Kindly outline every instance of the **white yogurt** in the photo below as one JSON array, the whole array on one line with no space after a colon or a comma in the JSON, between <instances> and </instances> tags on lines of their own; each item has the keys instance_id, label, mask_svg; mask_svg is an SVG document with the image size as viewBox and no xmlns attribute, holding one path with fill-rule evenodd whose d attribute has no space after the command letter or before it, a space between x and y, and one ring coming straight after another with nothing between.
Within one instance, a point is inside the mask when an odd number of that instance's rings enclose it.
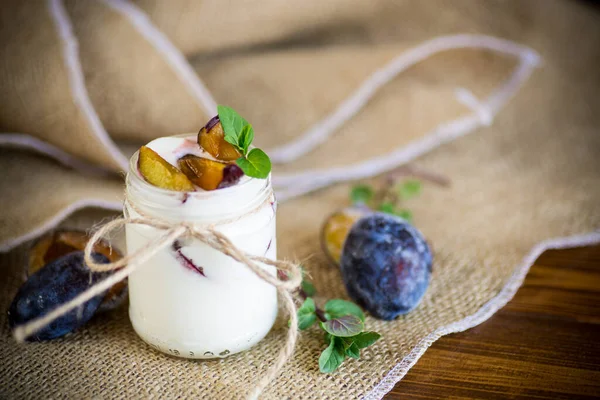
<instances>
[{"instance_id":1,"label":"white yogurt","mask_svg":"<svg viewBox=\"0 0 600 400\"><path fill-rule=\"evenodd\" d=\"M153 347L165 353L188 358L205 358L222 357L248 349L262 339L272 327L277 313L277 298L276 289L256 276L246 267L195 239L186 238L161 251L129 277L130 318L135 330L141 338ZM212 191L199 191L188 193L174 192L155 187L143 180L137 171L137 152L132 158L127 179L127 193L131 203L125 202L125 215L136 217L138 210L147 215L174 222L188 221L203 226L212 225L230 239L234 245L254 255L276 259L275 214L276 205L269 179L242 178L239 183L231 187ZM167 137L150 142L148 146L176 167L178 159L186 153L211 158L197 146L194 137ZM128 225L126 229L127 251L133 253L164 232L156 229L138 225ZM275 268L264 265L265 269L275 275Z\"/></svg>"}]
</instances>

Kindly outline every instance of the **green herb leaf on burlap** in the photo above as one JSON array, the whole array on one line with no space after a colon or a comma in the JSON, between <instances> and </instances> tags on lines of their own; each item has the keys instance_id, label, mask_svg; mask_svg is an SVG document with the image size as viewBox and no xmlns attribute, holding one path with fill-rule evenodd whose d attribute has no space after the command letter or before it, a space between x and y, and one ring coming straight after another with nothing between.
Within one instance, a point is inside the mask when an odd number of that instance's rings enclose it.
<instances>
[{"instance_id":1,"label":"green herb leaf on burlap","mask_svg":"<svg viewBox=\"0 0 600 400\"><path fill-rule=\"evenodd\" d=\"M317 319L315 304L313 298L307 298L304 302L302 306L297 310L298 322L298 327L301 331L307 329L315 323Z\"/></svg>"},{"instance_id":2,"label":"green herb leaf on burlap","mask_svg":"<svg viewBox=\"0 0 600 400\"><path fill-rule=\"evenodd\" d=\"M319 368L322 373L330 373L336 370L343 362L346 357L343 344L339 339L335 337L331 337L330 343L328 347L321 353L319 360Z\"/></svg>"},{"instance_id":3,"label":"green herb leaf on burlap","mask_svg":"<svg viewBox=\"0 0 600 400\"><path fill-rule=\"evenodd\" d=\"M332 299L326 303L324 308L328 319L332 319L348 315L353 315L357 317L364 322L365 316L361 308L354 303L345 300L339 299Z\"/></svg>"},{"instance_id":4,"label":"green herb leaf on burlap","mask_svg":"<svg viewBox=\"0 0 600 400\"><path fill-rule=\"evenodd\" d=\"M346 315L341 317L330 320L320 324L323 329L327 332L334 336L341 337L350 337L355 335L363 331L364 327L364 323L361 319L354 315Z\"/></svg>"}]
</instances>

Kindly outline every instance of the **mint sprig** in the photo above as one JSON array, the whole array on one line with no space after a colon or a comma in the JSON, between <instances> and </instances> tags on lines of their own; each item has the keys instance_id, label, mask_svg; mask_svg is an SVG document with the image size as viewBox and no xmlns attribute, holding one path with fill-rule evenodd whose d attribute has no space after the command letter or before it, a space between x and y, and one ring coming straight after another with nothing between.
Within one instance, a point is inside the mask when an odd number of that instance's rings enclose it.
<instances>
[{"instance_id":1,"label":"mint sprig","mask_svg":"<svg viewBox=\"0 0 600 400\"><path fill-rule=\"evenodd\" d=\"M336 336L331 336L329 345L321 354L319 358L319 368L322 373L332 373L342 364L346 357L345 350L342 342Z\"/></svg>"},{"instance_id":2,"label":"mint sprig","mask_svg":"<svg viewBox=\"0 0 600 400\"><path fill-rule=\"evenodd\" d=\"M375 192L371 186L367 185L357 185L352 188L350 195L351 201L354 205L359 204L367 204L371 201L374 196Z\"/></svg>"},{"instance_id":3,"label":"mint sprig","mask_svg":"<svg viewBox=\"0 0 600 400\"><path fill-rule=\"evenodd\" d=\"M297 310L298 321L298 325L299 329L303 330L308 328L313 325L317 321L317 317L315 313L316 309L314 301L312 298L307 298L304 302L302 306Z\"/></svg>"},{"instance_id":4,"label":"mint sprig","mask_svg":"<svg viewBox=\"0 0 600 400\"><path fill-rule=\"evenodd\" d=\"M418 196L421 192L422 186L420 181L416 180L408 180L397 186L397 190L399 197L403 200L407 200L414 197Z\"/></svg>"},{"instance_id":5,"label":"mint sprig","mask_svg":"<svg viewBox=\"0 0 600 400\"><path fill-rule=\"evenodd\" d=\"M239 135L245 126L250 125L249 123L234 110L230 107L222 105L218 105L217 108L219 119L221 123L223 128L226 141L236 146L238 145L238 139Z\"/></svg>"},{"instance_id":6,"label":"mint sprig","mask_svg":"<svg viewBox=\"0 0 600 400\"><path fill-rule=\"evenodd\" d=\"M299 294L305 300L297 312L299 329L305 330L319 322L318 326L325 332L324 340L328 346L321 354L319 358L319 368L322 373L332 373L348 358L360 359L360 350L373 344L382 336L375 332L365 331L364 321L365 316L362 310L355 304L349 301L340 299L333 299L326 302L323 310L317 307L312 296L316 292L313 285L304 276ZM309 288L310 294L306 293L305 288Z\"/></svg>"},{"instance_id":7,"label":"mint sprig","mask_svg":"<svg viewBox=\"0 0 600 400\"><path fill-rule=\"evenodd\" d=\"M222 125L224 133L224 140L236 147L242 156L236 160L236 163L247 176L262 179L267 178L270 172L272 167L270 159L265 152L257 148L250 149L254 136L253 128L246 120L230 107L222 105L217 105L218 115Z\"/></svg>"},{"instance_id":8,"label":"mint sprig","mask_svg":"<svg viewBox=\"0 0 600 400\"><path fill-rule=\"evenodd\" d=\"M398 206L398 204L411 198L418 196L421 191L421 181L412 179L398 184L395 182L389 182L382 188L378 190L369 185L363 184L356 185L351 189L350 196L350 200L354 206L366 206L378 211L389 214L398 216L411 223L413 217L411 211Z\"/></svg>"},{"instance_id":9,"label":"mint sprig","mask_svg":"<svg viewBox=\"0 0 600 400\"><path fill-rule=\"evenodd\" d=\"M244 173L249 176L262 179L267 178L271 170L271 162L267 154L258 148L254 148L247 153L246 155L241 157L236 160L237 165L241 168Z\"/></svg>"},{"instance_id":10,"label":"mint sprig","mask_svg":"<svg viewBox=\"0 0 600 400\"><path fill-rule=\"evenodd\" d=\"M349 301L338 299L334 299L328 301L325 305L325 314L328 319L341 317L347 315L352 315L358 318L364 322L365 316L361 308L354 303Z\"/></svg>"}]
</instances>

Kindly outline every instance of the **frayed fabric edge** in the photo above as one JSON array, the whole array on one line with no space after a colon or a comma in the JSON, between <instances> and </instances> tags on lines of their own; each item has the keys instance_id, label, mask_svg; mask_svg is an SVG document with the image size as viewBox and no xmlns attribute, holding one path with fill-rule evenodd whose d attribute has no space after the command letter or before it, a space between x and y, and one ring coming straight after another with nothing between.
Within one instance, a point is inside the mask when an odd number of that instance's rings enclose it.
<instances>
[{"instance_id":1,"label":"frayed fabric edge","mask_svg":"<svg viewBox=\"0 0 600 400\"><path fill-rule=\"evenodd\" d=\"M453 333L461 332L474 327L486 321L502 308L511 300L522 285L527 274L536 260L544 251L554 249L562 249L594 245L600 243L600 229L590 233L544 240L533 247L516 268L513 273L499 293L486 303L474 313L460 320L438 328L420 341L402 361L397 364L369 393L364 396L361 400L381 400L403 378L432 344L441 337Z\"/></svg>"}]
</instances>

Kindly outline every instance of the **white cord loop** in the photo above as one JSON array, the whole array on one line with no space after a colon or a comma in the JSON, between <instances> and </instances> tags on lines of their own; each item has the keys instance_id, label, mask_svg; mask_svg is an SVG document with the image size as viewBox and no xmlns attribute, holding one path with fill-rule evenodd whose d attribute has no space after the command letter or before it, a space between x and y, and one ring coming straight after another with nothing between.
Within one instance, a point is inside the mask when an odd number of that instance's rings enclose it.
<instances>
[{"instance_id":1,"label":"white cord loop","mask_svg":"<svg viewBox=\"0 0 600 400\"><path fill-rule=\"evenodd\" d=\"M490 126L493 121L493 113L486 104L482 102L469 90L465 88L457 88L455 93L457 100L477 114L479 118L481 124L485 126Z\"/></svg>"},{"instance_id":2,"label":"white cord loop","mask_svg":"<svg viewBox=\"0 0 600 400\"><path fill-rule=\"evenodd\" d=\"M492 50L520 58L520 63L511 76L495 91L485 99L479 100L468 89L458 89L456 98L471 110L470 114L443 123L423 137L391 152L353 165L321 169L313 169L291 174L274 174L272 181L279 201L288 200L336 183L369 178L394 169L445 143L467 134L482 126L490 126L496 114L521 87L541 61L540 56L530 48L508 41L492 37L479 35L456 35L435 38L400 55L366 79L356 91L339 105L337 109L292 142L269 151L272 161L276 163L287 163L310 151L325 141L341 126L360 111L379 89L400 73L415 64L439 52L454 49L471 48Z\"/></svg>"}]
</instances>

